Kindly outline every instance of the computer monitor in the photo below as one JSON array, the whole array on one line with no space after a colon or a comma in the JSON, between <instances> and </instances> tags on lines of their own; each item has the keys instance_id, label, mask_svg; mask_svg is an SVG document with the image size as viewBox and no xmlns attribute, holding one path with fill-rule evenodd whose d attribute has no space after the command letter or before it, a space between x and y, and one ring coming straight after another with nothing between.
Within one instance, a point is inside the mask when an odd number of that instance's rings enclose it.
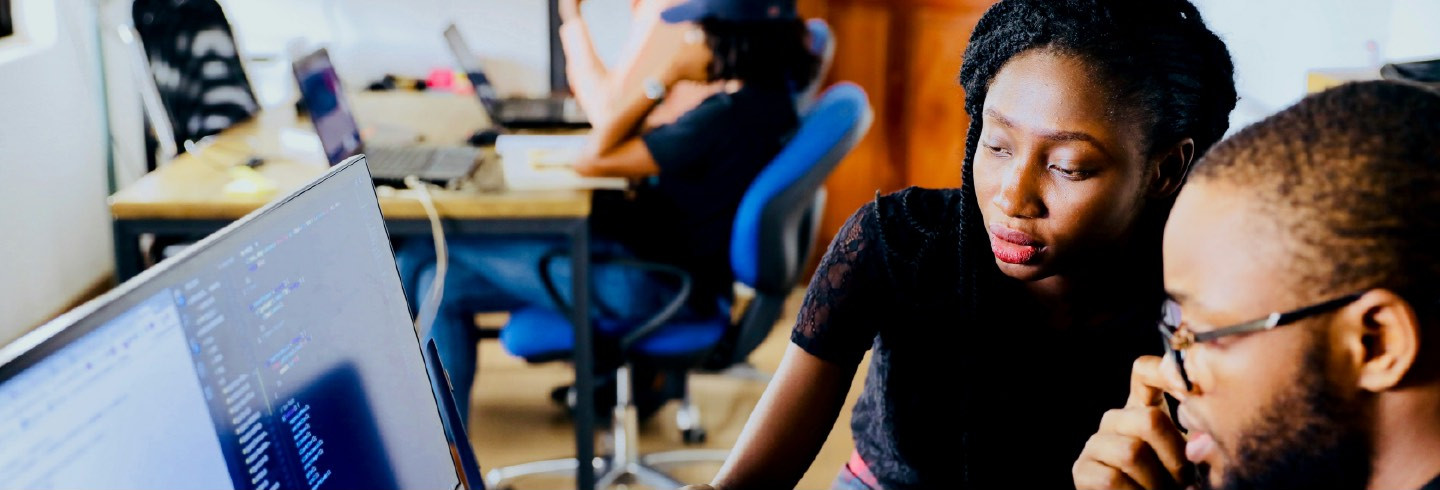
<instances>
[{"instance_id":1,"label":"computer monitor","mask_svg":"<svg viewBox=\"0 0 1440 490\"><path fill-rule=\"evenodd\" d=\"M95 300L43 326L0 350L0 472L6 488L243 488L247 489L458 488L460 481L403 292L370 176L360 156L337 166L313 184L250 215Z\"/></svg>"},{"instance_id":2,"label":"computer monitor","mask_svg":"<svg viewBox=\"0 0 1440 490\"><path fill-rule=\"evenodd\" d=\"M301 100L315 127L328 161L333 165L362 152L363 146L360 129L346 98L338 75L325 49L319 49L295 62L293 66L301 94Z\"/></svg>"}]
</instances>

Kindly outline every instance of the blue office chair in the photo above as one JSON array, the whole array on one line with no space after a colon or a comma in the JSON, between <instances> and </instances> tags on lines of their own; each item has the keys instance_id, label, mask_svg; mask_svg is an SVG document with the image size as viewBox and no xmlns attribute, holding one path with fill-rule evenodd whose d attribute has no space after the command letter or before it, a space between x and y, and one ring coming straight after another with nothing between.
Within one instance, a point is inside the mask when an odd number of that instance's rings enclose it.
<instances>
[{"instance_id":1,"label":"blue office chair","mask_svg":"<svg viewBox=\"0 0 1440 490\"><path fill-rule=\"evenodd\" d=\"M732 229L731 266L737 281L755 290L755 297L744 308L736 323L731 321L729 300L716 298L720 313L710 318L680 318L677 314L689 299L689 276L685 271L651 264L652 271L674 276L682 285L675 301L652 318L629 330L599 320L597 338L608 338L618 350L620 362L616 369L617 399L612 420L615 453L592 462L603 473L597 480L597 488L604 488L628 477L657 488L676 488L682 484L654 468L662 465L724 461L728 450L685 450L641 456L638 451L637 409L631 400L630 367L636 364L686 371L743 362L773 329L787 296L796 284L811 251L824 198L822 184L842 158L848 154L868 130L873 116L865 92L855 84L841 83L827 90L804 118L794 137L752 183L742 200ZM566 312L534 307L512 313L509 323L500 332L500 342L512 354L535 362L568 357L574 347L572 327ZM529 463L490 471L487 481L491 488L502 488L506 483L525 476L573 473L579 463L573 459ZM680 424L688 442L699 439L699 417L686 395L680 414ZM566 304L558 295L552 294L559 305Z\"/></svg>"},{"instance_id":2,"label":"blue office chair","mask_svg":"<svg viewBox=\"0 0 1440 490\"><path fill-rule=\"evenodd\" d=\"M824 84L835 55L836 47L833 32L825 20L817 18L807 20L806 25L809 35L810 51L818 57L820 62L814 78L807 84L799 89L794 96L798 114L806 114L815 102L817 93Z\"/></svg>"}]
</instances>

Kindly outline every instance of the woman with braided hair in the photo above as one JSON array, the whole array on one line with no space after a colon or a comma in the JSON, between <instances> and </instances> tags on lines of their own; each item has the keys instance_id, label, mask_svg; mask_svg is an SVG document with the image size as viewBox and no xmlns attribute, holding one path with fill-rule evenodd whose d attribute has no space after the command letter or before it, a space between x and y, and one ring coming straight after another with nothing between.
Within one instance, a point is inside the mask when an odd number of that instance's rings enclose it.
<instances>
[{"instance_id":1,"label":"woman with braided hair","mask_svg":"<svg viewBox=\"0 0 1440 490\"><path fill-rule=\"evenodd\" d=\"M856 451L835 482L836 488L1073 488L1070 469L1103 411L1124 401L1132 359L1162 349L1154 326L1163 299L1159 251L1163 222L1190 165L1225 133L1236 98L1229 52L1187 0L1003 0L987 11L973 31L960 73L969 125L961 189L908 189L876 199L856 212L839 232L809 287L785 357L713 485L720 489L793 487L810 465L836 421L860 361L871 350L867 379L851 420Z\"/></svg>"}]
</instances>

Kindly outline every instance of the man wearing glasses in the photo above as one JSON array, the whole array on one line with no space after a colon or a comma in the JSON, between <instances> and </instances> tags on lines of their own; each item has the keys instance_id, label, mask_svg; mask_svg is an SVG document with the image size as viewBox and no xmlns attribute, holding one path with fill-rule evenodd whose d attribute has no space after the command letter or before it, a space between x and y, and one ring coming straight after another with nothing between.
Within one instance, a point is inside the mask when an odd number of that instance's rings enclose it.
<instances>
[{"instance_id":1,"label":"man wearing glasses","mask_svg":"<svg viewBox=\"0 0 1440 490\"><path fill-rule=\"evenodd\" d=\"M1160 317L1167 355L1141 358L1134 365L1131 394L1124 408L1108 411L1072 469L1078 488L1215 488L1440 489L1440 238L1440 95L1406 85L1375 82L1342 86L1308 98L1220 143L1196 166L1171 215L1164 238L1164 279L1171 298Z\"/></svg>"}]
</instances>

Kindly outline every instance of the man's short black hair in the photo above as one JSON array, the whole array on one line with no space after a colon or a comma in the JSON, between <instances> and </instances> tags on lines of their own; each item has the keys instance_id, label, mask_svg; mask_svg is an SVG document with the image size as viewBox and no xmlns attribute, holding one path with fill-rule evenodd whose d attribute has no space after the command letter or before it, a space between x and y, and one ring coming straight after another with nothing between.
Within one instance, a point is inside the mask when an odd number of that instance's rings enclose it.
<instances>
[{"instance_id":1,"label":"man's short black hair","mask_svg":"<svg viewBox=\"0 0 1440 490\"><path fill-rule=\"evenodd\" d=\"M1347 294L1363 288L1383 287L1402 292L1420 289L1432 294L1440 291L1440 205L1440 95L1423 88L1391 82L1366 82L1346 85L1315 94L1243 130L1216 146L1193 168L1193 181L1235 186L1285 233L1296 256L1294 275L1318 294Z\"/></svg>"}]
</instances>

